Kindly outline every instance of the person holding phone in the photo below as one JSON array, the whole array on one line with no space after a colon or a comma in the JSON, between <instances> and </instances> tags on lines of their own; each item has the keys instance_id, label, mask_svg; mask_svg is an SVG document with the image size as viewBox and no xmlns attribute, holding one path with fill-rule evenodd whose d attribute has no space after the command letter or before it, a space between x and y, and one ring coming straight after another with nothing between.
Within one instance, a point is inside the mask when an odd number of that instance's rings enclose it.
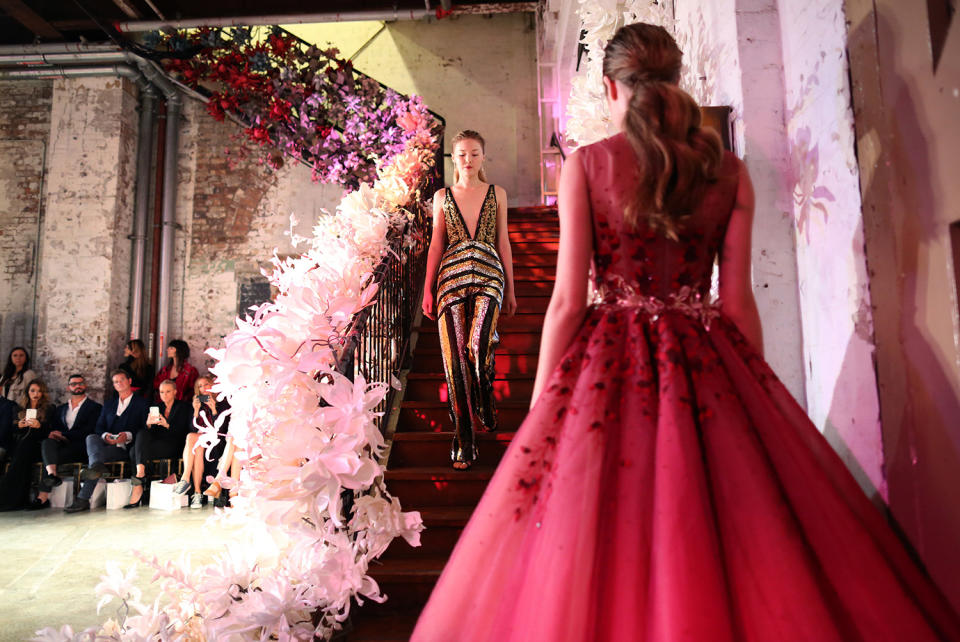
<instances>
[{"instance_id":1,"label":"person holding phone","mask_svg":"<svg viewBox=\"0 0 960 642\"><path fill-rule=\"evenodd\" d=\"M88 466L81 474L83 483L73 503L64 509L65 513L75 513L90 510L90 500L98 480L106 471L105 462L124 460L129 457L129 448L138 433L145 424L148 410L148 403L144 398L134 394L131 377L127 372L118 369L113 371L110 377L118 396L106 401L99 416L94 434L87 436L86 443L88 458Z\"/></svg>"},{"instance_id":2,"label":"person holding phone","mask_svg":"<svg viewBox=\"0 0 960 642\"><path fill-rule=\"evenodd\" d=\"M135 471L132 477L132 490L130 500L124 508L131 509L142 505L146 483L146 463L153 459L174 459L182 452L190 426L190 406L184 401L176 400L176 383L171 380L166 380L159 385L160 405L150 407L144 428L135 436L131 459L135 466Z\"/></svg>"},{"instance_id":3,"label":"person holding phone","mask_svg":"<svg viewBox=\"0 0 960 642\"><path fill-rule=\"evenodd\" d=\"M221 415L229 409L229 404L225 400L217 401L211 390L213 383L213 378L209 376L201 376L196 381L192 403L193 407L193 430L187 435L183 453L184 466L180 481L175 485L174 492L182 495L191 493L190 508L202 508L203 498L201 487L205 472L211 475L216 475L217 463L224 451L229 418L225 418L218 430L220 440L208 448L197 444L200 438L199 427L214 426Z\"/></svg>"},{"instance_id":4,"label":"person holding phone","mask_svg":"<svg viewBox=\"0 0 960 642\"><path fill-rule=\"evenodd\" d=\"M26 387L19 401L20 409L14 424L17 443L8 471L0 480L0 510L4 511L21 509L28 506L31 467L41 458L41 443L50 432L50 425L55 415L55 408L49 403L47 385L40 379L33 379Z\"/></svg>"}]
</instances>

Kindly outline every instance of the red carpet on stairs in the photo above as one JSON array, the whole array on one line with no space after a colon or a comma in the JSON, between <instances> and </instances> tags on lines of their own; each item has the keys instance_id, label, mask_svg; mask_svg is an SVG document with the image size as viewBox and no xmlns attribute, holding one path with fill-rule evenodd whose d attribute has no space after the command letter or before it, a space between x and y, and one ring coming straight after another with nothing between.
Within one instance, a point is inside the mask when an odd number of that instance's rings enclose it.
<instances>
[{"instance_id":1,"label":"red carpet on stairs","mask_svg":"<svg viewBox=\"0 0 960 642\"><path fill-rule=\"evenodd\" d=\"M408 640L418 615L479 498L528 409L538 355L543 318L553 286L560 228L555 208L511 208L508 216L519 314L511 318L501 318L499 326L500 343L496 352L496 394L500 431L478 435L479 460L470 471L454 471L450 465L449 452L452 437L436 323L425 318L421 323L385 477L389 491L398 498L405 510L420 510L425 526L419 549L411 547L403 540L396 540L370 572L388 598L384 604L367 603L353 610L353 630L346 638L351 641Z\"/></svg>"}]
</instances>

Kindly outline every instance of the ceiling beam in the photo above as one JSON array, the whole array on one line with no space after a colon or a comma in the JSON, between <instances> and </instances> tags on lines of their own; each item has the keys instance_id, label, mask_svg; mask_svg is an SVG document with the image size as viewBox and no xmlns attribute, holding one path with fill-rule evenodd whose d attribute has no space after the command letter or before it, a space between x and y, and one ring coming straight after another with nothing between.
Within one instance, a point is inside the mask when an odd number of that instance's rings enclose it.
<instances>
[{"instance_id":1,"label":"ceiling beam","mask_svg":"<svg viewBox=\"0 0 960 642\"><path fill-rule=\"evenodd\" d=\"M62 33L42 17L20 0L0 0L0 10L2 10L36 35L43 38L52 39L63 39Z\"/></svg>"},{"instance_id":2,"label":"ceiling beam","mask_svg":"<svg viewBox=\"0 0 960 642\"><path fill-rule=\"evenodd\" d=\"M139 19L143 17L128 0L113 0L113 3L128 17L132 19Z\"/></svg>"}]
</instances>

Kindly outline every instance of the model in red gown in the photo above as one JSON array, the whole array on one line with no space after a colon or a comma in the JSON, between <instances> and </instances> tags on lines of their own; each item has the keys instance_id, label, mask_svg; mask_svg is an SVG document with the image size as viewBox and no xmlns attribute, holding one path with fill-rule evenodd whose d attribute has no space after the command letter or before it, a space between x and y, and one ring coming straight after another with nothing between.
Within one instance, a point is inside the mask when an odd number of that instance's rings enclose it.
<instances>
[{"instance_id":1,"label":"model in red gown","mask_svg":"<svg viewBox=\"0 0 960 642\"><path fill-rule=\"evenodd\" d=\"M748 285L752 191L742 162L725 152L718 175L674 241L640 220L636 228L625 224L623 202L638 179L636 153L622 133L579 150L565 165L561 189L561 243L555 299L572 270L586 280L581 260L569 235L592 236L593 279L598 294L545 378L540 393L467 526L419 620L413 641L478 641L815 642L912 642L960 639L959 620L831 448L745 336L724 305L707 303L712 267L722 248L721 264L721 297L726 276L739 270Z\"/></svg>"}]
</instances>

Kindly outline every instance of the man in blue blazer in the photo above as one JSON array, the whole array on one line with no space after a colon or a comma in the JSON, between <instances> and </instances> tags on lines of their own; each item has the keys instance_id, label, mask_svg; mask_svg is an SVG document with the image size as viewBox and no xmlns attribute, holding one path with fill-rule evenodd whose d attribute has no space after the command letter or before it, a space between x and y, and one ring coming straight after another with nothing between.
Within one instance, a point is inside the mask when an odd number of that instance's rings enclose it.
<instances>
[{"instance_id":1,"label":"man in blue blazer","mask_svg":"<svg viewBox=\"0 0 960 642\"><path fill-rule=\"evenodd\" d=\"M110 399L105 402L98 418L94 433L85 438L88 457L88 467L81 474L83 484L72 504L64 509L67 514L90 510L90 500L98 480L106 470L105 462L125 460L129 457L128 448L132 443L135 434L144 427L148 412L148 401L142 397L133 394L131 377L124 370L115 370L111 375L111 379L118 396Z\"/></svg>"},{"instance_id":2,"label":"man in blue blazer","mask_svg":"<svg viewBox=\"0 0 960 642\"><path fill-rule=\"evenodd\" d=\"M102 408L101 404L87 397L85 380L82 374L73 374L68 377L67 387L70 394L70 400L58 407L49 437L41 442L41 453L45 470L40 482L40 493L48 493L63 482L57 474L57 465L63 463L88 461L85 441L88 436L94 433Z\"/></svg>"}]
</instances>

